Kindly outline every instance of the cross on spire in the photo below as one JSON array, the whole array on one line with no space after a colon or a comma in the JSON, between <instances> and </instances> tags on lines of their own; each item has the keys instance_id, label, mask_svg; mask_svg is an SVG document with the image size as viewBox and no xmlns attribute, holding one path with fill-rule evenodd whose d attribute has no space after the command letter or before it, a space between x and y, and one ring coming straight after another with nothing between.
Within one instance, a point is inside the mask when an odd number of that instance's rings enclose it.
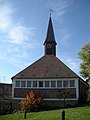
<instances>
[{"instance_id":1,"label":"cross on spire","mask_svg":"<svg viewBox=\"0 0 90 120\"><path fill-rule=\"evenodd\" d=\"M53 11L52 9L48 10L50 11L50 18Z\"/></svg>"}]
</instances>

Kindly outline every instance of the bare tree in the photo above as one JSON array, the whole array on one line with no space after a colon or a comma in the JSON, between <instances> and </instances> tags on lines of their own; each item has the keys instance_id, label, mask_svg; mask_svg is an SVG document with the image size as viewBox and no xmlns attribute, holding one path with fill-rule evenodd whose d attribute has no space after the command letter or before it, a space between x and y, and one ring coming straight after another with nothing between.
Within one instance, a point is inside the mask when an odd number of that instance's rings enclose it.
<instances>
[{"instance_id":1,"label":"bare tree","mask_svg":"<svg viewBox=\"0 0 90 120\"><path fill-rule=\"evenodd\" d=\"M66 98L70 98L70 97L72 93L72 91L70 89L66 88L64 88L61 93L62 94L64 107L66 106Z\"/></svg>"}]
</instances>

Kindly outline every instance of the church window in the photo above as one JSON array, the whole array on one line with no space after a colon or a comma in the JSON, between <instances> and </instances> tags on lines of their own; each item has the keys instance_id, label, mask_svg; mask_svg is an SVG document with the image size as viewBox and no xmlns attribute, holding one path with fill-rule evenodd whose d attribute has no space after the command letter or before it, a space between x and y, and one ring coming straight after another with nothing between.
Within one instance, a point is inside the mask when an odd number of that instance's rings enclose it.
<instances>
[{"instance_id":1,"label":"church window","mask_svg":"<svg viewBox=\"0 0 90 120\"><path fill-rule=\"evenodd\" d=\"M20 81L16 81L16 85L14 86L19 87L20 87Z\"/></svg>"},{"instance_id":2,"label":"church window","mask_svg":"<svg viewBox=\"0 0 90 120\"><path fill-rule=\"evenodd\" d=\"M68 87L68 80L64 80L63 83L63 87Z\"/></svg>"},{"instance_id":3,"label":"church window","mask_svg":"<svg viewBox=\"0 0 90 120\"><path fill-rule=\"evenodd\" d=\"M50 81L45 81L45 86L46 88L50 87Z\"/></svg>"},{"instance_id":4,"label":"church window","mask_svg":"<svg viewBox=\"0 0 90 120\"><path fill-rule=\"evenodd\" d=\"M27 87L31 87L31 81L27 81Z\"/></svg>"},{"instance_id":5,"label":"church window","mask_svg":"<svg viewBox=\"0 0 90 120\"><path fill-rule=\"evenodd\" d=\"M57 87L62 87L62 81L57 81Z\"/></svg>"},{"instance_id":6,"label":"church window","mask_svg":"<svg viewBox=\"0 0 90 120\"><path fill-rule=\"evenodd\" d=\"M37 87L37 81L33 81L33 87Z\"/></svg>"},{"instance_id":7,"label":"church window","mask_svg":"<svg viewBox=\"0 0 90 120\"><path fill-rule=\"evenodd\" d=\"M70 80L70 87L75 87L75 80Z\"/></svg>"},{"instance_id":8,"label":"church window","mask_svg":"<svg viewBox=\"0 0 90 120\"><path fill-rule=\"evenodd\" d=\"M26 81L21 81L21 87L26 87Z\"/></svg>"},{"instance_id":9,"label":"church window","mask_svg":"<svg viewBox=\"0 0 90 120\"><path fill-rule=\"evenodd\" d=\"M39 81L39 87L43 87L43 81Z\"/></svg>"},{"instance_id":10,"label":"church window","mask_svg":"<svg viewBox=\"0 0 90 120\"><path fill-rule=\"evenodd\" d=\"M56 87L56 81L51 81L51 87Z\"/></svg>"}]
</instances>

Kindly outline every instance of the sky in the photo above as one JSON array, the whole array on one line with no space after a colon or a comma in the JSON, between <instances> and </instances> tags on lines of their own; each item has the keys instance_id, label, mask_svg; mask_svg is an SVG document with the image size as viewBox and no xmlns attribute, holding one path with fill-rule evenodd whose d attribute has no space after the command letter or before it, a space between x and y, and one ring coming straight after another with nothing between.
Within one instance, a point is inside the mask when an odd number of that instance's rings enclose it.
<instances>
[{"instance_id":1,"label":"sky","mask_svg":"<svg viewBox=\"0 0 90 120\"><path fill-rule=\"evenodd\" d=\"M43 44L45 40L48 25L48 21L50 16L50 9L53 10L51 14L55 37L57 44L57 49L56 56L61 60L77 74L80 76L80 63L81 61L78 56L78 53L81 49L83 45L90 42L90 0L0 0L0 83L12 83L11 77L12 77L25 68L37 60L44 55L44 48Z\"/></svg>"}]
</instances>

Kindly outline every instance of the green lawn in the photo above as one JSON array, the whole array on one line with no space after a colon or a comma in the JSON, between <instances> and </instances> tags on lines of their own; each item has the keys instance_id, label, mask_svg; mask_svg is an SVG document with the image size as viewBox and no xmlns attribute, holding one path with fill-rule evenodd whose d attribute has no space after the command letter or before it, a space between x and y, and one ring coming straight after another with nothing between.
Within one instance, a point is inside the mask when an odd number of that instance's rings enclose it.
<instances>
[{"instance_id":1,"label":"green lawn","mask_svg":"<svg viewBox=\"0 0 90 120\"><path fill-rule=\"evenodd\" d=\"M85 106L87 107L82 107L72 108L64 109L65 111L66 116L65 117L66 119L64 120L90 120L90 106ZM37 112L27 113L27 119L25 120L60 120L61 115L60 115L62 110L53 110L49 111ZM0 120L24 120L23 116L25 115L22 113L15 113L13 114L12 114L0 116Z\"/></svg>"}]
</instances>

